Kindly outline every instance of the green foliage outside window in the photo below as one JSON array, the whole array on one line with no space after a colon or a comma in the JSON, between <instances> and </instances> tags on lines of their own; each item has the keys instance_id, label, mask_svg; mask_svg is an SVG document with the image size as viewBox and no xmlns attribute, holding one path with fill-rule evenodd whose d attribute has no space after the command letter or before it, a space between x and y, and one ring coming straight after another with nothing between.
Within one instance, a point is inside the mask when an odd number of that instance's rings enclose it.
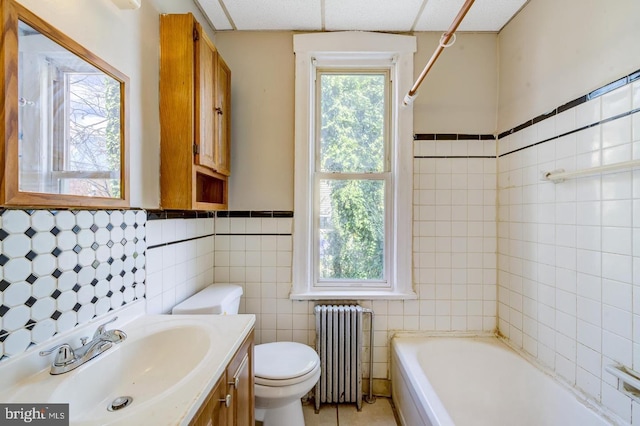
<instances>
[{"instance_id":1,"label":"green foliage outside window","mask_svg":"<svg viewBox=\"0 0 640 426\"><path fill-rule=\"evenodd\" d=\"M386 171L385 127L387 75L382 73L343 73L320 73L320 120L319 171L326 179L320 179L319 278L327 280L382 280L384 276L385 184L382 173ZM366 178L350 176L355 173L367 174Z\"/></svg>"}]
</instances>

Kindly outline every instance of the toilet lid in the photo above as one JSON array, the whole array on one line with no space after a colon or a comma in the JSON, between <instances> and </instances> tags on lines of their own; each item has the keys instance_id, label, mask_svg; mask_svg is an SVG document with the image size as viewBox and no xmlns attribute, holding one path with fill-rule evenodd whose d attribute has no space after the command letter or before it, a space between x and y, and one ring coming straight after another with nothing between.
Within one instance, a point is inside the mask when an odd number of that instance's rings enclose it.
<instances>
[{"instance_id":1,"label":"toilet lid","mask_svg":"<svg viewBox=\"0 0 640 426\"><path fill-rule=\"evenodd\" d=\"M292 342L275 342L256 345L254 351L255 356L254 369L254 376L258 379L260 378L272 380L284 380L306 375L313 370L319 363L319 358L316 352L310 347L303 344Z\"/></svg>"}]
</instances>

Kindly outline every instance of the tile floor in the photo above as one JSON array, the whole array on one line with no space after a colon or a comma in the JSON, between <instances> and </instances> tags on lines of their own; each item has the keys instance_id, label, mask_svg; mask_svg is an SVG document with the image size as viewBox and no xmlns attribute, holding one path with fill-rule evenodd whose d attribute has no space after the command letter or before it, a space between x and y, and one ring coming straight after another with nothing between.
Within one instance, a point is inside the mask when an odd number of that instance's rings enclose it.
<instances>
[{"instance_id":1,"label":"tile floor","mask_svg":"<svg viewBox=\"0 0 640 426\"><path fill-rule=\"evenodd\" d=\"M394 414L394 409L390 398L377 397L375 402L372 404L363 403L362 411L358 412L356 408L355 404L323 404L318 414L315 413L315 408L312 401L303 405L303 410L306 426L356 426L360 425L367 426L395 426L399 425Z\"/></svg>"}]
</instances>

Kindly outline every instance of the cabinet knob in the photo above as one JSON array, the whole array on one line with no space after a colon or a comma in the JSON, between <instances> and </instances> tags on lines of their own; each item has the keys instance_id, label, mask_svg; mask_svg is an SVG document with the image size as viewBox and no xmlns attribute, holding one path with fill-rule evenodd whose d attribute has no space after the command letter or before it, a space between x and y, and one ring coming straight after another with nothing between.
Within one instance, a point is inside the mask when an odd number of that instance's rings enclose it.
<instances>
[{"instance_id":1,"label":"cabinet knob","mask_svg":"<svg viewBox=\"0 0 640 426\"><path fill-rule=\"evenodd\" d=\"M233 381L227 383L237 389L239 387L239 383L240 381L239 377L235 377Z\"/></svg>"},{"instance_id":2,"label":"cabinet knob","mask_svg":"<svg viewBox=\"0 0 640 426\"><path fill-rule=\"evenodd\" d=\"M225 407L229 408L231 406L231 402L232 396L229 394L227 394L225 398L221 399L219 399L219 403L220 402L225 404Z\"/></svg>"}]
</instances>

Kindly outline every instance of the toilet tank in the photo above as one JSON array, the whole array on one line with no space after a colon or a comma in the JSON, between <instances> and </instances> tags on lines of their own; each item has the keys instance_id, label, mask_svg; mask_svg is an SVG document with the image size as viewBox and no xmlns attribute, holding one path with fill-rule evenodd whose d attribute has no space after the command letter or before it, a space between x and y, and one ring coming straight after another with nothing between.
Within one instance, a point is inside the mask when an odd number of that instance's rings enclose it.
<instances>
[{"instance_id":1,"label":"toilet tank","mask_svg":"<svg viewBox=\"0 0 640 426\"><path fill-rule=\"evenodd\" d=\"M238 314L240 299L243 293L242 287L238 285L228 284L212 284L178 304L172 310L172 314Z\"/></svg>"}]
</instances>

